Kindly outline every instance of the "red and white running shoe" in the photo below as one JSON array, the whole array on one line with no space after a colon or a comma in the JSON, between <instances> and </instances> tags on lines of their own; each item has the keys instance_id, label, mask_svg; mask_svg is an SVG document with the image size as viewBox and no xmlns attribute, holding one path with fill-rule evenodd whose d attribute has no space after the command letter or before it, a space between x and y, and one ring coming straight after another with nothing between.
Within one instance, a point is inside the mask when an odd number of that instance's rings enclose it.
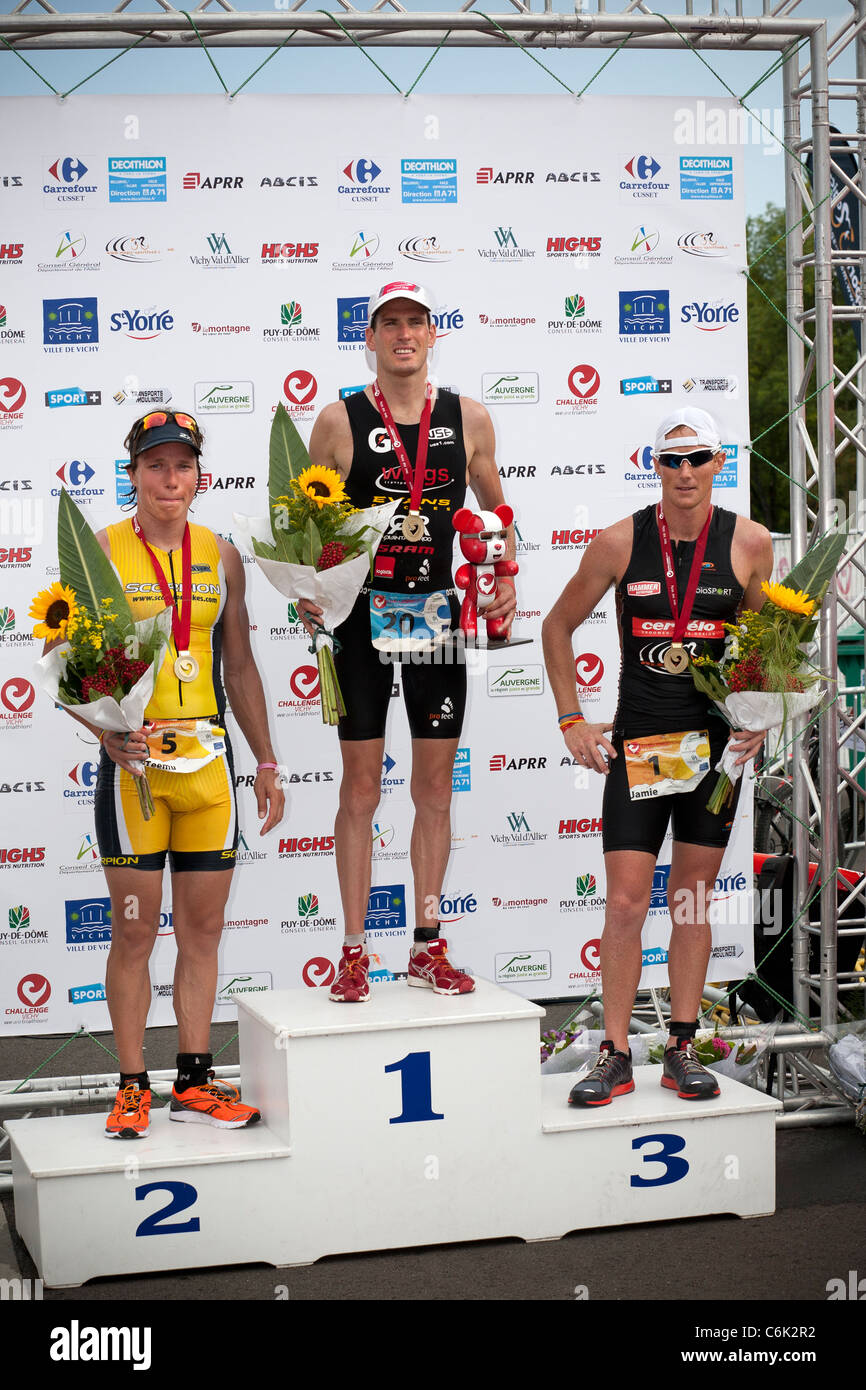
<instances>
[{"instance_id":1,"label":"red and white running shoe","mask_svg":"<svg viewBox=\"0 0 866 1390\"><path fill-rule=\"evenodd\" d=\"M431 988L436 994L449 995L469 994L475 990L475 984L472 977L456 969L447 958L447 942L443 937L424 943L424 949L410 954L407 983L411 986Z\"/></svg>"},{"instance_id":2,"label":"red and white running shoe","mask_svg":"<svg viewBox=\"0 0 866 1390\"><path fill-rule=\"evenodd\" d=\"M336 1002L368 1002L370 995L368 976L370 961L364 945L351 946L344 945L337 975L329 993L329 999Z\"/></svg>"}]
</instances>

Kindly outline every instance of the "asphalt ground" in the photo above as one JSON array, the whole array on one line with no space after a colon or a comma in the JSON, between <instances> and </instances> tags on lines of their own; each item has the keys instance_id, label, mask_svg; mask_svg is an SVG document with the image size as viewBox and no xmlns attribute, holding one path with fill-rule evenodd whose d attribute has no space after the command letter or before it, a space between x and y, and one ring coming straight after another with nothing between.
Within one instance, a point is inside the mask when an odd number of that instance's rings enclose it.
<instances>
[{"instance_id":1,"label":"asphalt ground","mask_svg":"<svg viewBox=\"0 0 866 1390\"><path fill-rule=\"evenodd\" d=\"M498 1305L516 1302L548 1305L543 1317L565 1333L576 1350L591 1348L600 1325L617 1333L617 1307L634 1302L670 1306L663 1314L648 1306L649 1327L665 1327L665 1338L650 1337L653 1369L682 1368L682 1349L721 1349L728 1361L759 1349L799 1355L811 1348L826 1371L831 1355L858 1356L863 1327L861 1311L850 1306L852 1295L866 1301L866 1140L851 1124L777 1131L777 1207L773 1216L749 1220L725 1216L580 1231L554 1241L498 1240L329 1257L309 1266L276 1269L269 1265L248 1265L94 1280L77 1289L42 1290L42 1303L16 1304L15 1312L39 1343L62 1318L92 1325L145 1323L154 1329L152 1371L182 1364L190 1349L181 1315L184 1303L231 1303L231 1341L247 1332L267 1343L301 1326L291 1304L315 1302L334 1303L449 1302L453 1327L499 1330L508 1339L531 1339L530 1325L504 1321ZM63 1039L41 1037L0 1040L0 1079L21 1078L51 1056ZM13 1198L6 1194L0 1219L0 1278L37 1279L37 1271L15 1228ZM46 1075L80 1075L106 1071L110 1060L94 1040L75 1039L43 1069ZM173 1029L148 1029L146 1057L150 1069L172 1068L176 1057ZM239 1060L232 1023L213 1026L213 1052L230 1043L218 1060L223 1064ZM558 1026L570 1013L570 1005L548 1005L543 1027ZM376 1323L388 1347L396 1347L402 1334L389 1321ZM57 1365L56 1373L81 1369Z\"/></svg>"}]
</instances>

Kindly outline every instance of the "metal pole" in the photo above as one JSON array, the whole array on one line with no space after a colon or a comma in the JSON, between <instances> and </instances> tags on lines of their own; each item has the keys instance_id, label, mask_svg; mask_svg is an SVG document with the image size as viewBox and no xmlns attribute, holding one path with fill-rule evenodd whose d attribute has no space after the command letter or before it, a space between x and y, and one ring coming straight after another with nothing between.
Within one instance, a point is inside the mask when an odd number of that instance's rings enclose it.
<instances>
[{"instance_id":1,"label":"metal pole","mask_svg":"<svg viewBox=\"0 0 866 1390\"><path fill-rule=\"evenodd\" d=\"M816 30L810 39L812 100L814 226L815 340L816 385L822 388L817 397L818 533L823 535L834 526L836 482L834 426L832 272L830 261L831 242L829 97L826 28ZM836 707L831 702L821 715L819 726L821 793L822 882L820 900L821 924L821 1024L824 1029L837 1022L836 868L838 864L838 837ZM831 587L829 601L823 604L819 624L821 669L834 678L837 666L835 583Z\"/></svg>"}]
</instances>

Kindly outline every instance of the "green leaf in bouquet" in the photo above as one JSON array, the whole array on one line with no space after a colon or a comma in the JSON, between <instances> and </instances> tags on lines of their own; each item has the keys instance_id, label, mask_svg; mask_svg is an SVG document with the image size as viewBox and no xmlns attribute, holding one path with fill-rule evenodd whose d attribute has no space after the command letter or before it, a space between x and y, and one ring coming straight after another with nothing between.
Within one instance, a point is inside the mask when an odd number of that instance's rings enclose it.
<instances>
[{"instance_id":1,"label":"green leaf in bouquet","mask_svg":"<svg viewBox=\"0 0 866 1390\"><path fill-rule=\"evenodd\" d=\"M278 498L290 495L290 483L306 468L310 466L309 454L290 416L283 405L279 402L275 412L270 434L269 453L269 495L272 506Z\"/></svg>"},{"instance_id":2,"label":"green leaf in bouquet","mask_svg":"<svg viewBox=\"0 0 866 1390\"><path fill-rule=\"evenodd\" d=\"M261 558L273 561L279 559L275 545L260 541L256 537L251 537L250 542L255 555Z\"/></svg>"},{"instance_id":3,"label":"green leaf in bouquet","mask_svg":"<svg viewBox=\"0 0 866 1390\"><path fill-rule=\"evenodd\" d=\"M102 611L102 601L109 598L113 601L116 626L125 637L134 631L134 623L122 585L79 507L71 498L65 489L61 489L58 512L58 554L61 582L75 592L77 602L95 620L99 621Z\"/></svg>"},{"instance_id":4,"label":"green leaf in bouquet","mask_svg":"<svg viewBox=\"0 0 866 1390\"><path fill-rule=\"evenodd\" d=\"M785 587L796 591L803 591L820 605L826 591L837 569L848 538L846 531L839 530L826 533L818 539L780 582Z\"/></svg>"},{"instance_id":5,"label":"green leaf in bouquet","mask_svg":"<svg viewBox=\"0 0 866 1390\"><path fill-rule=\"evenodd\" d=\"M724 700L729 692L714 670L704 667L699 667L690 661L689 670L697 690L714 700Z\"/></svg>"},{"instance_id":6,"label":"green leaf in bouquet","mask_svg":"<svg viewBox=\"0 0 866 1390\"><path fill-rule=\"evenodd\" d=\"M309 518L301 539L302 543L301 548L301 563L311 565L315 568L322 553L323 545L321 538L313 520Z\"/></svg>"}]
</instances>

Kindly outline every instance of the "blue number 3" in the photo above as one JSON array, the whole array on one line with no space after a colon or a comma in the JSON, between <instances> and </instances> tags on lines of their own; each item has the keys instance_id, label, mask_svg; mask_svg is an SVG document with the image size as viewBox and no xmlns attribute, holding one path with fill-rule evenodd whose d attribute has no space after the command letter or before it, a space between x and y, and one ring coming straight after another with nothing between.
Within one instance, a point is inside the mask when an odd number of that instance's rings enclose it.
<instances>
[{"instance_id":1,"label":"blue number 3","mask_svg":"<svg viewBox=\"0 0 866 1390\"><path fill-rule=\"evenodd\" d=\"M689 1170L689 1163L683 1158L675 1156L685 1148L685 1141L680 1135L659 1133L643 1136L632 1141L632 1150L638 1150L648 1143L657 1142L661 1147L654 1153L641 1155L644 1164L657 1162L664 1165L664 1172L658 1177L648 1178L633 1174L630 1178L630 1186L635 1187L653 1187L673 1183L685 1177Z\"/></svg>"}]
</instances>

